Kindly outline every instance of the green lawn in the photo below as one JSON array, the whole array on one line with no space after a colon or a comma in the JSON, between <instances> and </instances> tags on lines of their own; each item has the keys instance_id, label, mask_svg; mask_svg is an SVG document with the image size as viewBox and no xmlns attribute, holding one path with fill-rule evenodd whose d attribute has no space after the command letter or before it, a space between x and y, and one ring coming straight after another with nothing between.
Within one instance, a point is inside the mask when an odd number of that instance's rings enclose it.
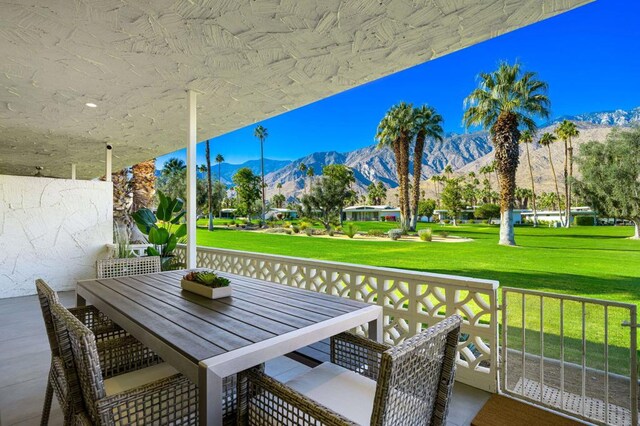
<instances>
[{"instance_id":1,"label":"green lawn","mask_svg":"<svg viewBox=\"0 0 640 426\"><path fill-rule=\"evenodd\" d=\"M631 227L577 227L569 229L521 227L516 229L517 248L497 246L498 227L479 225L442 226L430 225L435 233L445 230L451 235L472 238L472 243L417 243L397 241L381 242L370 242L243 232L218 228L212 232L202 229L197 230L199 245L380 266L401 268L498 280L503 285L636 303L640 302L640 242L627 239L632 233ZM357 222L361 231L372 229L388 230L398 225L382 222ZM420 224L420 228L428 225Z\"/></svg>"},{"instance_id":2,"label":"green lawn","mask_svg":"<svg viewBox=\"0 0 640 426\"><path fill-rule=\"evenodd\" d=\"M431 226L435 234L445 229L451 235L472 238L473 242L463 243L368 242L235 231L221 227L210 233L205 229L198 229L198 244L208 246L388 267L400 268L497 280L504 286L533 289L637 304L640 300L640 242L627 239L632 233L631 227L576 227L569 229L520 227L516 228L517 247L497 246L498 226L474 225L447 226L420 224L419 228ZM623 374L628 356L628 329L619 326L621 316L615 315L615 320L610 321L610 355L615 361L615 370ZM575 347L575 340L581 337L581 311L578 305L567 304L565 313L566 340L568 358L579 362L580 347ZM528 298L527 327L534 335L527 339L527 350L535 354L539 345L539 332L534 338L535 330L539 330L539 308L535 306L536 298ZM557 350L559 317L558 309L545 307L545 337ZM596 348L601 347L603 333L602 313L589 311L590 325L586 337ZM394 228L398 224L379 222L358 222L359 231L373 229L386 230ZM517 326L520 320L514 315L515 323L510 325L512 343L519 345L520 330ZM602 350L590 348L589 364L600 364Z\"/></svg>"}]
</instances>

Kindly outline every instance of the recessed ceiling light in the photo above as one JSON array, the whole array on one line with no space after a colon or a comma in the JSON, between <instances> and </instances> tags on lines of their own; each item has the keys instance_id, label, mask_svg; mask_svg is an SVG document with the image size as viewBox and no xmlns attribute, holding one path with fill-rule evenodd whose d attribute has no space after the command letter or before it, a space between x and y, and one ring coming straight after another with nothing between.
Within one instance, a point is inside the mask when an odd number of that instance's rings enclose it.
<instances>
[{"instance_id":1,"label":"recessed ceiling light","mask_svg":"<svg viewBox=\"0 0 640 426\"><path fill-rule=\"evenodd\" d=\"M98 106L94 103L88 102L89 103L84 104L88 107L92 108L96 108Z\"/></svg>"}]
</instances>

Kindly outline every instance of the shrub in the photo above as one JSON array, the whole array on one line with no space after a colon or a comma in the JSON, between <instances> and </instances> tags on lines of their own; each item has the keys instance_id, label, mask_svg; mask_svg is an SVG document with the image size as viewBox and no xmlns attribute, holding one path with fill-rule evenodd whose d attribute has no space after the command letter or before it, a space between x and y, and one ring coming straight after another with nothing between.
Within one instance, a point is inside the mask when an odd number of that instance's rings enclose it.
<instances>
[{"instance_id":1,"label":"shrub","mask_svg":"<svg viewBox=\"0 0 640 426\"><path fill-rule=\"evenodd\" d=\"M295 232L296 234L300 232L300 227L296 225L292 225L291 228L294 234Z\"/></svg>"},{"instance_id":2,"label":"shrub","mask_svg":"<svg viewBox=\"0 0 640 426\"><path fill-rule=\"evenodd\" d=\"M393 241L400 239L403 234L403 230L401 229L392 229L388 231L388 235Z\"/></svg>"},{"instance_id":3,"label":"shrub","mask_svg":"<svg viewBox=\"0 0 640 426\"><path fill-rule=\"evenodd\" d=\"M439 234L440 237L445 238L449 236L449 232L445 231L440 231Z\"/></svg>"},{"instance_id":4,"label":"shrub","mask_svg":"<svg viewBox=\"0 0 640 426\"><path fill-rule=\"evenodd\" d=\"M285 228L291 228L291 223L289 222L285 222L283 226Z\"/></svg>"},{"instance_id":5,"label":"shrub","mask_svg":"<svg viewBox=\"0 0 640 426\"><path fill-rule=\"evenodd\" d=\"M374 229L372 229L368 231L367 234L372 237L381 237L385 236L385 233L383 231Z\"/></svg>"},{"instance_id":6,"label":"shrub","mask_svg":"<svg viewBox=\"0 0 640 426\"><path fill-rule=\"evenodd\" d=\"M380 219L382 222L386 221L386 220L385 216L381 216Z\"/></svg>"},{"instance_id":7,"label":"shrub","mask_svg":"<svg viewBox=\"0 0 640 426\"><path fill-rule=\"evenodd\" d=\"M358 228L356 225L352 223L348 223L343 229L343 232L350 238L352 238L357 234Z\"/></svg>"},{"instance_id":8,"label":"shrub","mask_svg":"<svg viewBox=\"0 0 640 426\"><path fill-rule=\"evenodd\" d=\"M230 220L232 221L228 222L228 224L232 225L236 225L236 221L234 220Z\"/></svg>"},{"instance_id":9,"label":"shrub","mask_svg":"<svg viewBox=\"0 0 640 426\"><path fill-rule=\"evenodd\" d=\"M290 229L286 229L281 227L276 227L274 228L270 228L265 231L267 233L284 233L290 235L291 235L292 231Z\"/></svg>"},{"instance_id":10,"label":"shrub","mask_svg":"<svg viewBox=\"0 0 640 426\"><path fill-rule=\"evenodd\" d=\"M310 237L314 235L313 228L305 227L304 230L305 234Z\"/></svg>"},{"instance_id":11,"label":"shrub","mask_svg":"<svg viewBox=\"0 0 640 426\"><path fill-rule=\"evenodd\" d=\"M451 221L449 219L445 219L444 221L443 219L443 223L446 224L450 224Z\"/></svg>"},{"instance_id":12,"label":"shrub","mask_svg":"<svg viewBox=\"0 0 640 426\"><path fill-rule=\"evenodd\" d=\"M395 222L396 220L396 216L390 215L386 216L385 215L385 220L387 221L391 221Z\"/></svg>"},{"instance_id":13,"label":"shrub","mask_svg":"<svg viewBox=\"0 0 640 426\"><path fill-rule=\"evenodd\" d=\"M485 224L489 224L489 220L487 219L481 221L483 222L481 223Z\"/></svg>"},{"instance_id":14,"label":"shrub","mask_svg":"<svg viewBox=\"0 0 640 426\"><path fill-rule=\"evenodd\" d=\"M419 238L423 241L432 241L432 231L430 228L426 228L426 229L419 230L418 233Z\"/></svg>"},{"instance_id":15,"label":"shrub","mask_svg":"<svg viewBox=\"0 0 640 426\"><path fill-rule=\"evenodd\" d=\"M300 223L300 230L304 231L311 226L309 223L303 221L303 222Z\"/></svg>"},{"instance_id":16,"label":"shrub","mask_svg":"<svg viewBox=\"0 0 640 426\"><path fill-rule=\"evenodd\" d=\"M335 228L336 232L343 232L343 228L342 226L338 226Z\"/></svg>"},{"instance_id":17,"label":"shrub","mask_svg":"<svg viewBox=\"0 0 640 426\"><path fill-rule=\"evenodd\" d=\"M594 226L594 220L593 216L575 216L574 219L574 224L577 226Z\"/></svg>"}]
</instances>

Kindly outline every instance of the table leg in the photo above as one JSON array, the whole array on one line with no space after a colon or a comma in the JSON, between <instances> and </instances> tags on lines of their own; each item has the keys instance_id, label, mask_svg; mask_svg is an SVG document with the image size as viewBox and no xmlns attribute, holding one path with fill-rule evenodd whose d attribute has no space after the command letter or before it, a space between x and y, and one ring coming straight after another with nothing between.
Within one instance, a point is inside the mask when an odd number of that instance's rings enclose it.
<instances>
[{"instance_id":1,"label":"table leg","mask_svg":"<svg viewBox=\"0 0 640 426\"><path fill-rule=\"evenodd\" d=\"M383 316L381 312L377 319L373 320L368 323L368 335L369 339L374 340L381 343L383 342Z\"/></svg>"},{"instance_id":2,"label":"table leg","mask_svg":"<svg viewBox=\"0 0 640 426\"><path fill-rule=\"evenodd\" d=\"M205 365L200 364L199 367L199 425L214 426L222 425L223 419L222 401L223 395L223 378L218 376Z\"/></svg>"}]
</instances>

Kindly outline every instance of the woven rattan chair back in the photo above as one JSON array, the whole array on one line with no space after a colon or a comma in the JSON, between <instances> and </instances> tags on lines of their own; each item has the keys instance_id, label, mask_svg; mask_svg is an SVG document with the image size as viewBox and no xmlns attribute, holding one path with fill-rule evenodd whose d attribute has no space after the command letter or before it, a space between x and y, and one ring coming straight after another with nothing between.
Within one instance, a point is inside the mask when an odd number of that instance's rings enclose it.
<instances>
[{"instance_id":1,"label":"woven rattan chair back","mask_svg":"<svg viewBox=\"0 0 640 426\"><path fill-rule=\"evenodd\" d=\"M54 304L51 310L62 357L63 357L73 400L77 407L76 412L80 413L85 409L94 425L99 423L98 415L96 409L96 402L105 396L104 382L101 370L98 352L94 334L71 313L60 304Z\"/></svg>"},{"instance_id":2,"label":"woven rattan chair back","mask_svg":"<svg viewBox=\"0 0 640 426\"><path fill-rule=\"evenodd\" d=\"M161 270L161 262L159 256L143 256L145 257L123 258L111 258L98 260L96 265L97 271L97 278L107 278L138 275L160 272Z\"/></svg>"},{"instance_id":3,"label":"woven rattan chair back","mask_svg":"<svg viewBox=\"0 0 640 426\"><path fill-rule=\"evenodd\" d=\"M371 421L371 425L445 425L449 401L453 385L456 359L456 349L460 334L461 316L453 315L421 333L386 351L382 355L374 405Z\"/></svg>"},{"instance_id":4,"label":"woven rattan chair back","mask_svg":"<svg viewBox=\"0 0 640 426\"><path fill-rule=\"evenodd\" d=\"M36 287L40 305L50 346L51 350L53 356L59 356L60 352L55 332L51 310L51 305L60 303L56 292L41 279L36 279Z\"/></svg>"}]
</instances>

